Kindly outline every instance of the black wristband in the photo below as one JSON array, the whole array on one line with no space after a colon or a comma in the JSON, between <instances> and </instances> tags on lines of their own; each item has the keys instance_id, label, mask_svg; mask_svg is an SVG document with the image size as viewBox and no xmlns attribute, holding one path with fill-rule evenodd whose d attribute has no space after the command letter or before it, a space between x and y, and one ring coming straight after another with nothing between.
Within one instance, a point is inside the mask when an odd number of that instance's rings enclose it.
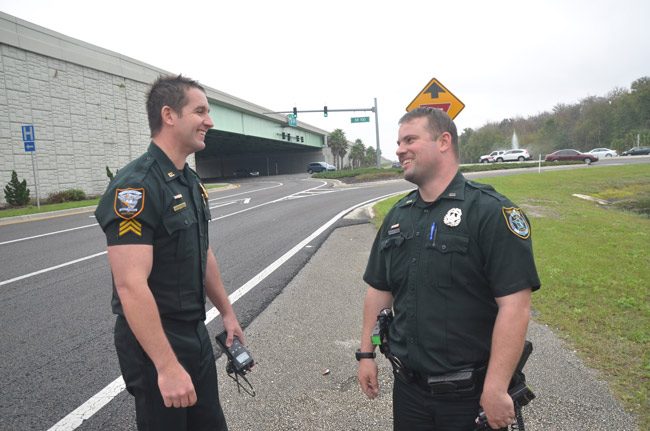
<instances>
[{"instance_id":1,"label":"black wristband","mask_svg":"<svg viewBox=\"0 0 650 431\"><path fill-rule=\"evenodd\" d=\"M376 357L376 353L374 351L372 352L362 352L358 349L355 353L355 357L358 362L362 359L373 359Z\"/></svg>"}]
</instances>

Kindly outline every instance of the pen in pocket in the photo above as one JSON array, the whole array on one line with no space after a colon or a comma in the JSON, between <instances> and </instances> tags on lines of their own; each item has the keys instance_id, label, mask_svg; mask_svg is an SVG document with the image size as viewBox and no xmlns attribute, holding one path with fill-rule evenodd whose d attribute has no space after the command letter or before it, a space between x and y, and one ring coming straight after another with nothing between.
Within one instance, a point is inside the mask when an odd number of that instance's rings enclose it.
<instances>
[{"instance_id":1,"label":"pen in pocket","mask_svg":"<svg viewBox=\"0 0 650 431\"><path fill-rule=\"evenodd\" d=\"M431 226L429 239L430 241L433 240L435 233L436 229L436 225L435 221L433 221Z\"/></svg>"}]
</instances>

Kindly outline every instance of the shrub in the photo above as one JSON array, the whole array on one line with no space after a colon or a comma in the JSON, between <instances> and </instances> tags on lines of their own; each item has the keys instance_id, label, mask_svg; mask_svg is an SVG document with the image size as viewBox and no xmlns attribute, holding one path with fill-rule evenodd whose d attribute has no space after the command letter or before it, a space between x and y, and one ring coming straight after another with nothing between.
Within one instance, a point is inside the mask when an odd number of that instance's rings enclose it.
<instances>
[{"instance_id":1,"label":"shrub","mask_svg":"<svg viewBox=\"0 0 650 431\"><path fill-rule=\"evenodd\" d=\"M49 194L47 199L48 203L60 203L72 201L79 201L87 199L87 197L84 191L79 189L69 189L71 190L66 190Z\"/></svg>"},{"instance_id":2,"label":"shrub","mask_svg":"<svg viewBox=\"0 0 650 431\"><path fill-rule=\"evenodd\" d=\"M23 206L27 205L30 201L29 195L31 191L27 188L27 184L25 178L21 183L18 179L16 171L12 171L11 181L4 187L5 199L9 205L14 206Z\"/></svg>"}]
</instances>

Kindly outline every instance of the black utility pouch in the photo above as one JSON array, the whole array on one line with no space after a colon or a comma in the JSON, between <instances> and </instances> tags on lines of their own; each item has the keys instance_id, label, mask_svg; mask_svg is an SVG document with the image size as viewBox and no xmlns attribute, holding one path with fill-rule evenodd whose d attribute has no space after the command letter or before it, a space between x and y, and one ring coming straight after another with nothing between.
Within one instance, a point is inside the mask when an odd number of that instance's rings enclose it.
<instances>
[{"instance_id":1,"label":"black utility pouch","mask_svg":"<svg viewBox=\"0 0 650 431\"><path fill-rule=\"evenodd\" d=\"M432 395L453 394L460 396L464 396L475 395L480 393L485 374L485 366L478 369L467 369L438 376L431 376L427 377L427 385Z\"/></svg>"}]
</instances>

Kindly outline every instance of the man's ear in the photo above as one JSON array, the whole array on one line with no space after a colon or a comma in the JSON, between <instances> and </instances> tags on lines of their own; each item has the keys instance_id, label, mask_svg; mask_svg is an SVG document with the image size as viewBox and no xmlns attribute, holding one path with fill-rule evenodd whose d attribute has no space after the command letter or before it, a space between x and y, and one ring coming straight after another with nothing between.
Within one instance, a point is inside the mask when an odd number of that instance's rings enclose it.
<instances>
[{"instance_id":1,"label":"man's ear","mask_svg":"<svg viewBox=\"0 0 650 431\"><path fill-rule=\"evenodd\" d=\"M166 105L162 107L161 112L161 118L163 123L169 125L169 126L173 126L175 122L176 115L172 108Z\"/></svg>"},{"instance_id":2,"label":"man's ear","mask_svg":"<svg viewBox=\"0 0 650 431\"><path fill-rule=\"evenodd\" d=\"M440 151L442 152L453 151L453 147L451 135L447 132L443 132L439 138L440 144Z\"/></svg>"}]
</instances>

